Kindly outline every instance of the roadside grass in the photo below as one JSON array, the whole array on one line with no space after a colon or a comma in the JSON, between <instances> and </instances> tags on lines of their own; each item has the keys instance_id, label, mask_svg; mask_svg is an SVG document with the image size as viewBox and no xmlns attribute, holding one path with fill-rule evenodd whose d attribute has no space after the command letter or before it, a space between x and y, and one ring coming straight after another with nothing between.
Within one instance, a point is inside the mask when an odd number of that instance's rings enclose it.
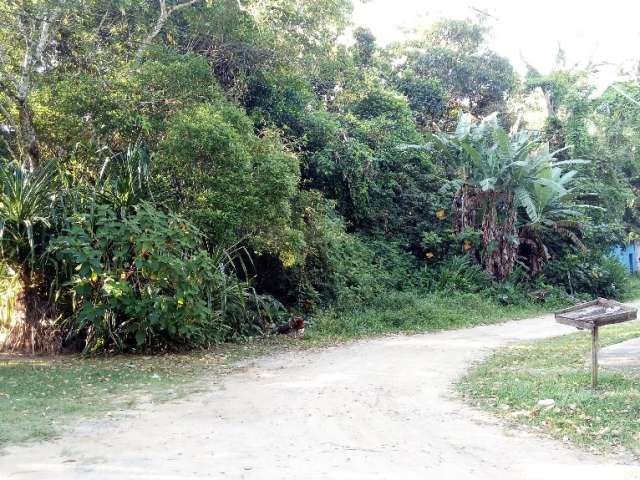
<instances>
[{"instance_id":1,"label":"roadside grass","mask_svg":"<svg viewBox=\"0 0 640 480\"><path fill-rule=\"evenodd\" d=\"M324 311L314 317L309 332L311 338L349 339L391 333L416 333L466 327L528 317L547 312L567 305L567 301L559 299L537 303L526 303L514 305L500 305L486 295L478 293L442 293L418 294L414 292L391 292L377 299L372 304L346 311L332 309Z\"/></svg>"},{"instance_id":2,"label":"roadside grass","mask_svg":"<svg viewBox=\"0 0 640 480\"><path fill-rule=\"evenodd\" d=\"M635 274L628 277L626 284L625 292L623 296L623 301L630 301L640 299L640 274Z\"/></svg>"},{"instance_id":3,"label":"roadside grass","mask_svg":"<svg viewBox=\"0 0 640 480\"><path fill-rule=\"evenodd\" d=\"M579 333L507 347L473 368L458 384L459 390L469 401L516 424L520 424L596 453L628 453L640 458L640 371L600 368L598 389L594 392L590 387L590 332ZM606 346L640 336L640 321L616 326L608 326L600 330L601 346ZM537 401L552 398L556 404L551 407L537 407Z\"/></svg>"},{"instance_id":4,"label":"roadside grass","mask_svg":"<svg viewBox=\"0 0 640 480\"><path fill-rule=\"evenodd\" d=\"M77 355L63 355L51 357L37 357L0 355L0 448L8 444L51 438L80 417L95 417L119 410L133 408L141 402L172 400L197 391L203 387L196 381L206 376L219 376L234 369L240 360L259 356L274 351L297 346L291 342L273 338L264 341L221 346L215 350L188 354L172 354L151 356L131 355L84 357Z\"/></svg>"}]
</instances>

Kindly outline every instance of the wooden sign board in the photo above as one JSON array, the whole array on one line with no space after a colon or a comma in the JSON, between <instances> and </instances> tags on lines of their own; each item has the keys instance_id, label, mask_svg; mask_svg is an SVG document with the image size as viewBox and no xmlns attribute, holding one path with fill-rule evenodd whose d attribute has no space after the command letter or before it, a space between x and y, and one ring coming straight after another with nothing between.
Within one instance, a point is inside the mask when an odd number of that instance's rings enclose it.
<instances>
[{"instance_id":1,"label":"wooden sign board","mask_svg":"<svg viewBox=\"0 0 640 480\"><path fill-rule=\"evenodd\" d=\"M592 330L597 327L601 326L629 321L637 318L637 309L628 306L615 301L609 300L603 298L599 298L595 300L573 306L555 313L555 317L557 322L578 328Z\"/></svg>"},{"instance_id":2,"label":"wooden sign board","mask_svg":"<svg viewBox=\"0 0 640 480\"><path fill-rule=\"evenodd\" d=\"M607 325L619 323L632 320L637 318L637 309L614 301L601 298L595 300L579 304L559 311L555 313L556 322L575 327L582 330L590 330L592 337L592 388L597 388L598 368L598 333L599 327Z\"/></svg>"}]
</instances>

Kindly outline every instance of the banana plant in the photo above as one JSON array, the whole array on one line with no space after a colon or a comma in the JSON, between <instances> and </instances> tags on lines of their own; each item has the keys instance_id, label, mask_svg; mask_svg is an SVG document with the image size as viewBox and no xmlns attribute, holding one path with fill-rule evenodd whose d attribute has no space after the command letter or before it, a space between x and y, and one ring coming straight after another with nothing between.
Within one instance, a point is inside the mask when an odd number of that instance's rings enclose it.
<instances>
[{"instance_id":1,"label":"banana plant","mask_svg":"<svg viewBox=\"0 0 640 480\"><path fill-rule=\"evenodd\" d=\"M597 206L579 204L575 202L574 193L577 179L575 171L563 172L560 167L554 166L541 171L539 177L521 204L527 207L518 227L522 254L531 274L537 274L550 258L550 254L548 244L550 240L559 237L565 239L581 250L587 250L579 236L584 213L586 209L602 208Z\"/></svg>"},{"instance_id":2,"label":"banana plant","mask_svg":"<svg viewBox=\"0 0 640 480\"><path fill-rule=\"evenodd\" d=\"M479 229L482 233L481 259L485 270L498 280L504 280L512 271L516 261L520 244L519 230L524 223L529 231L544 227L561 229L562 222L573 222L580 214L569 207L572 189L571 185L577 174L576 170L565 171L564 167L587 162L583 160L556 161L556 157L562 150L550 151L548 145L537 136L525 131L510 134L500 126L496 113L477 121L470 114L462 114L455 131L449 135L435 134L433 139L451 158L456 178L453 182L457 192L454 199L454 208L457 214L454 226L458 234L468 228Z\"/></svg>"}]
</instances>

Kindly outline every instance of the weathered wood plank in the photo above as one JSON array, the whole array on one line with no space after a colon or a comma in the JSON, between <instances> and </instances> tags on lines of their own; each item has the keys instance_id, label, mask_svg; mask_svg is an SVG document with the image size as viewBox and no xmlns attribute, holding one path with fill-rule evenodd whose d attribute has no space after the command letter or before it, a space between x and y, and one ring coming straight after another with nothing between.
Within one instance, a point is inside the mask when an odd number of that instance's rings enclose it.
<instances>
[{"instance_id":1,"label":"weathered wood plank","mask_svg":"<svg viewBox=\"0 0 640 480\"><path fill-rule=\"evenodd\" d=\"M600 298L598 298L598 299L586 302L581 303L559 310L555 312L556 315L563 314L574 311L583 309L583 308L599 304Z\"/></svg>"},{"instance_id":2,"label":"weathered wood plank","mask_svg":"<svg viewBox=\"0 0 640 480\"><path fill-rule=\"evenodd\" d=\"M592 301L579 304L559 311L555 313L556 322L575 327L581 330L590 330L592 337L592 362L591 366L592 388L596 390L598 378L598 359L599 337L599 327L628 321L637 318L637 309L628 306L621 303L601 298Z\"/></svg>"},{"instance_id":3,"label":"weathered wood plank","mask_svg":"<svg viewBox=\"0 0 640 480\"><path fill-rule=\"evenodd\" d=\"M558 311L555 315L558 322L581 329L592 329L596 326L601 326L618 323L635 319L637 316L637 310L617 302L600 298L596 300L579 304L569 308Z\"/></svg>"}]
</instances>

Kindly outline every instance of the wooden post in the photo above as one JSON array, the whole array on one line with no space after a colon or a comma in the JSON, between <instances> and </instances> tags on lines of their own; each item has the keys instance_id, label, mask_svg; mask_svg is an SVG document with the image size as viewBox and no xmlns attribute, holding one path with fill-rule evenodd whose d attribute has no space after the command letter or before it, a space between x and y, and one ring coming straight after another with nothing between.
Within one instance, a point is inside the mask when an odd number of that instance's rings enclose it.
<instances>
[{"instance_id":1,"label":"wooden post","mask_svg":"<svg viewBox=\"0 0 640 480\"><path fill-rule=\"evenodd\" d=\"M592 332L592 389L597 389L598 371L598 338L599 334L597 325L594 325Z\"/></svg>"},{"instance_id":2,"label":"wooden post","mask_svg":"<svg viewBox=\"0 0 640 480\"><path fill-rule=\"evenodd\" d=\"M599 327L623 322L637 318L637 309L614 301L601 298L573 306L559 311L555 313L556 322L578 328L580 330L591 330L592 340L592 388L596 390L598 379L598 369Z\"/></svg>"}]
</instances>

